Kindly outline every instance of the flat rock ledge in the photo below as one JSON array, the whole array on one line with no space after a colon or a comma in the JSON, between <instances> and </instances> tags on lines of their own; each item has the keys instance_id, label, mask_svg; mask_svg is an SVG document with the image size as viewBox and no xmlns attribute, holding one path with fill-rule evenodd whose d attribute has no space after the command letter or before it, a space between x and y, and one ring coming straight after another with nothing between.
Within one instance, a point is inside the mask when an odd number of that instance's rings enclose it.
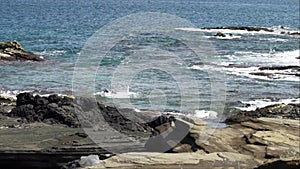
<instances>
[{"instance_id":1,"label":"flat rock ledge","mask_svg":"<svg viewBox=\"0 0 300 169\"><path fill-rule=\"evenodd\" d=\"M9 41L7 42L0 42L0 62L1 60L6 61L18 61L16 60L25 61L43 61L45 60L44 57L38 55L31 52L25 51L22 47L20 43L16 41Z\"/></svg>"},{"instance_id":2,"label":"flat rock ledge","mask_svg":"<svg viewBox=\"0 0 300 169\"><path fill-rule=\"evenodd\" d=\"M141 152L137 153L126 153L114 156L106 160L102 161L99 165L90 167L86 167L86 169L102 169L106 168L117 169L131 169L135 168L158 169L162 168L167 169L176 169L185 168L192 169L223 168L224 166L234 168L243 168L248 169L250 165L256 165L260 163L254 159L254 158L248 155L243 155L235 153L227 152L221 152L208 154L190 153L179 153L175 154L167 153L146 153Z\"/></svg>"}]
</instances>

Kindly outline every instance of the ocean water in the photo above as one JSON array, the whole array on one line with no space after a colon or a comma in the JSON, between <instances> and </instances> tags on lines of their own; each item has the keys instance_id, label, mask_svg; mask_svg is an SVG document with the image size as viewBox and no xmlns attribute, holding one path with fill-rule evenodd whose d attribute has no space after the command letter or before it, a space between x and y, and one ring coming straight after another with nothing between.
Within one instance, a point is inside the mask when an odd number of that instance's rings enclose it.
<instances>
[{"instance_id":1,"label":"ocean water","mask_svg":"<svg viewBox=\"0 0 300 169\"><path fill-rule=\"evenodd\" d=\"M138 12L158 12L171 14L190 21L197 27L174 28L174 31L200 36L211 43L216 52L211 62L203 63L195 58L185 46L171 37L162 37L158 35L148 34L131 37L115 45L100 63L94 82L95 90L94 94L100 99L110 102L122 103L125 98L134 108L143 109L173 110L177 111L192 112L196 110L211 110L218 111L214 103L221 103L229 107L242 107L247 110L246 105L260 103L265 100L267 106L271 102L277 103L284 99L293 102L299 102L299 71L291 69L281 70L259 70L260 67L271 66L299 66L299 36L284 35L280 32L299 32L299 0L293 0L284 1L278 0L249 1L243 0L104 0L100 1L94 0L85 1L81 0L30 0L1 1L0 41L18 40L25 49L45 56L47 61L38 63L32 62L0 62L0 86L1 92L14 94L26 90L42 93L70 93L72 89L74 67L82 49L90 37L98 30L116 19ZM181 79L185 80L185 73L176 75L179 79L174 79L174 75L161 70L153 69L146 69L136 73L122 92L112 91L111 83L113 70L125 61L127 56L142 50L150 50L156 48L184 56L189 56L186 60L186 64L177 66L191 72L197 83L197 88L190 83L184 83L185 89L193 89L198 92L189 92L185 96L180 88ZM218 26L254 26L267 27L275 32L252 32L236 30L205 30L200 28ZM212 93L213 85L208 73L210 69L226 75L218 81L225 86L220 88L225 96L216 97ZM226 38L212 36L220 31L228 35ZM160 60L170 64L167 57ZM141 67L149 65L146 61ZM120 81L124 80L120 74Z\"/></svg>"}]
</instances>

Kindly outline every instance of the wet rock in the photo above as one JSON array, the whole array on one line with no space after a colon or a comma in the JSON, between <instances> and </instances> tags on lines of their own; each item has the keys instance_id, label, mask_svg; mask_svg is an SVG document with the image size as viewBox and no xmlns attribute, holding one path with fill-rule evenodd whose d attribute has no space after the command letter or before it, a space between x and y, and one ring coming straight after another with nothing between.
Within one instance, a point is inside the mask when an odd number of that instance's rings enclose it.
<instances>
[{"instance_id":1,"label":"wet rock","mask_svg":"<svg viewBox=\"0 0 300 169\"><path fill-rule=\"evenodd\" d=\"M44 61L45 59L41 56L35 54L31 52L25 51L22 47L20 43L16 41L11 41L7 42L0 42L0 60L10 61L14 61L19 60L24 61L28 60L33 61Z\"/></svg>"},{"instance_id":2,"label":"wet rock","mask_svg":"<svg viewBox=\"0 0 300 169\"><path fill-rule=\"evenodd\" d=\"M221 37L226 37L226 35L225 34L221 32L217 32L214 36Z\"/></svg>"},{"instance_id":3,"label":"wet rock","mask_svg":"<svg viewBox=\"0 0 300 169\"><path fill-rule=\"evenodd\" d=\"M300 32L293 32L291 33L287 33L290 35L298 35L299 37L300 33Z\"/></svg>"},{"instance_id":4,"label":"wet rock","mask_svg":"<svg viewBox=\"0 0 300 169\"><path fill-rule=\"evenodd\" d=\"M289 105L281 104L275 104L277 105L273 105L267 106L263 108L259 108L254 111L242 111L238 113L234 114L233 114L224 121L229 124L238 123L250 120L254 118L265 117L281 118L294 119L300 119L300 104L287 104Z\"/></svg>"},{"instance_id":5,"label":"wet rock","mask_svg":"<svg viewBox=\"0 0 300 169\"><path fill-rule=\"evenodd\" d=\"M261 31L274 32L274 30L263 27L249 26L230 26L228 27L214 27L202 28L205 29L226 29L235 30L239 30L254 31Z\"/></svg>"},{"instance_id":6,"label":"wet rock","mask_svg":"<svg viewBox=\"0 0 300 169\"><path fill-rule=\"evenodd\" d=\"M300 71L300 66L271 66L267 67L260 67L259 70L285 70L289 69L297 71Z\"/></svg>"},{"instance_id":7,"label":"wet rock","mask_svg":"<svg viewBox=\"0 0 300 169\"><path fill-rule=\"evenodd\" d=\"M273 78L274 76L275 75L271 73L259 72L253 72L249 73L250 75L263 76L270 78Z\"/></svg>"}]
</instances>

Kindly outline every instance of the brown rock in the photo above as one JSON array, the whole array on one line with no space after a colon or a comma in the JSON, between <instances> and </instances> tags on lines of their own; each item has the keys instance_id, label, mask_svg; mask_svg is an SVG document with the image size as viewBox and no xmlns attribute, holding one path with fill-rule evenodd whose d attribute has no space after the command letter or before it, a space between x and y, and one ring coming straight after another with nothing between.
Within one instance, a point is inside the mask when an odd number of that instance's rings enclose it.
<instances>
[{"instance_id":1,"label":"brown rock","mask_svg":"<svg viewBox=\"0 0 300 169\"><path fill-rule=\"evenodd\" d=\"M31 52L25 51L22 47L20 43L16 41L11 41L7 42L0 42L0 60L10 61L14 61L19 60L24 61L28 60L33 61L44 61L45 59L41 56L35 54Z\"/></svg>"}]
</instances>

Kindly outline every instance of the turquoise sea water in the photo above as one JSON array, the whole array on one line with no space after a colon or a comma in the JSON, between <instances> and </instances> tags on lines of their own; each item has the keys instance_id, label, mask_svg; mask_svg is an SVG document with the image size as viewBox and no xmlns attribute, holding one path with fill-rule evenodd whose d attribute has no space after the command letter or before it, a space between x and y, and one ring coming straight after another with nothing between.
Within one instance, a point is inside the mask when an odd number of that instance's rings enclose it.
<instances>
[{"instance_id":1,"label":"turquoise sea water","mask_svg":"<svg viewBox=\"0 0 300 169\"><path fill-rule=\"evenodd\" d=\"M0 62L0 87L2 91L27 90L35 90L39 92L50 92L63 93L67 91L71 91L74 66L82 48L87 41L98 29L116 19L137 12L155 12L168 13L188 20L198 27L235 26L255 26L266 27L275 31L271 33L266 32L252 33L241 31L216 30L227 34L232 33L233 37L223 39L212 36L217 32L195 29L184 29L180 31L190 32L196 34L200 32L210 41L217 52L218 61L201 67L201 63L192 59L188 61L186 68L192 71L198 81L201 104L195 103L194 107L187 106L182 109L187 111L198 109L209 109L209 103L221 101L211 96L211 84L205 70L223 67L226 75L226 105L239 105L238 101L247 101L263 99L288 99L299 98L299 76L288 75L292 69L280 72L268 72L271 76L255 76L250 73L257 72L259 67L266 66L299 65L299 36L281 35L282 31L299 31L299 0L293 0L282 1L278 0L249 1L243 0L121 0L91 0L87 1L79 0L43 0L39 1L35 0L30 1L24 0L1 0L0 41L18 40L25 49L45 56L47 61L38 63L28 62ZM146 70L139 73L133 78L129 87L131 92L139 94L140 97L130 98L136 108L167 109L177 110L181 99L181 92L176 81L172 76L161 71ZM171 38L148 35L131 39L117 45L101 64L95 80L96 92L100 93L105 89L110 89L110 76L104 71L111 70L118 65L132 52L151 47L155 47L176 53L182 52L182 45ZM162 94L166 98L165 105L160 105L159 99ZM197 95L190 95L187 99L189 103L193 103ZM183 55L189 53L185 51ZM153 99L149 99L150 95Z\"/></svg>"}]
</instances>

